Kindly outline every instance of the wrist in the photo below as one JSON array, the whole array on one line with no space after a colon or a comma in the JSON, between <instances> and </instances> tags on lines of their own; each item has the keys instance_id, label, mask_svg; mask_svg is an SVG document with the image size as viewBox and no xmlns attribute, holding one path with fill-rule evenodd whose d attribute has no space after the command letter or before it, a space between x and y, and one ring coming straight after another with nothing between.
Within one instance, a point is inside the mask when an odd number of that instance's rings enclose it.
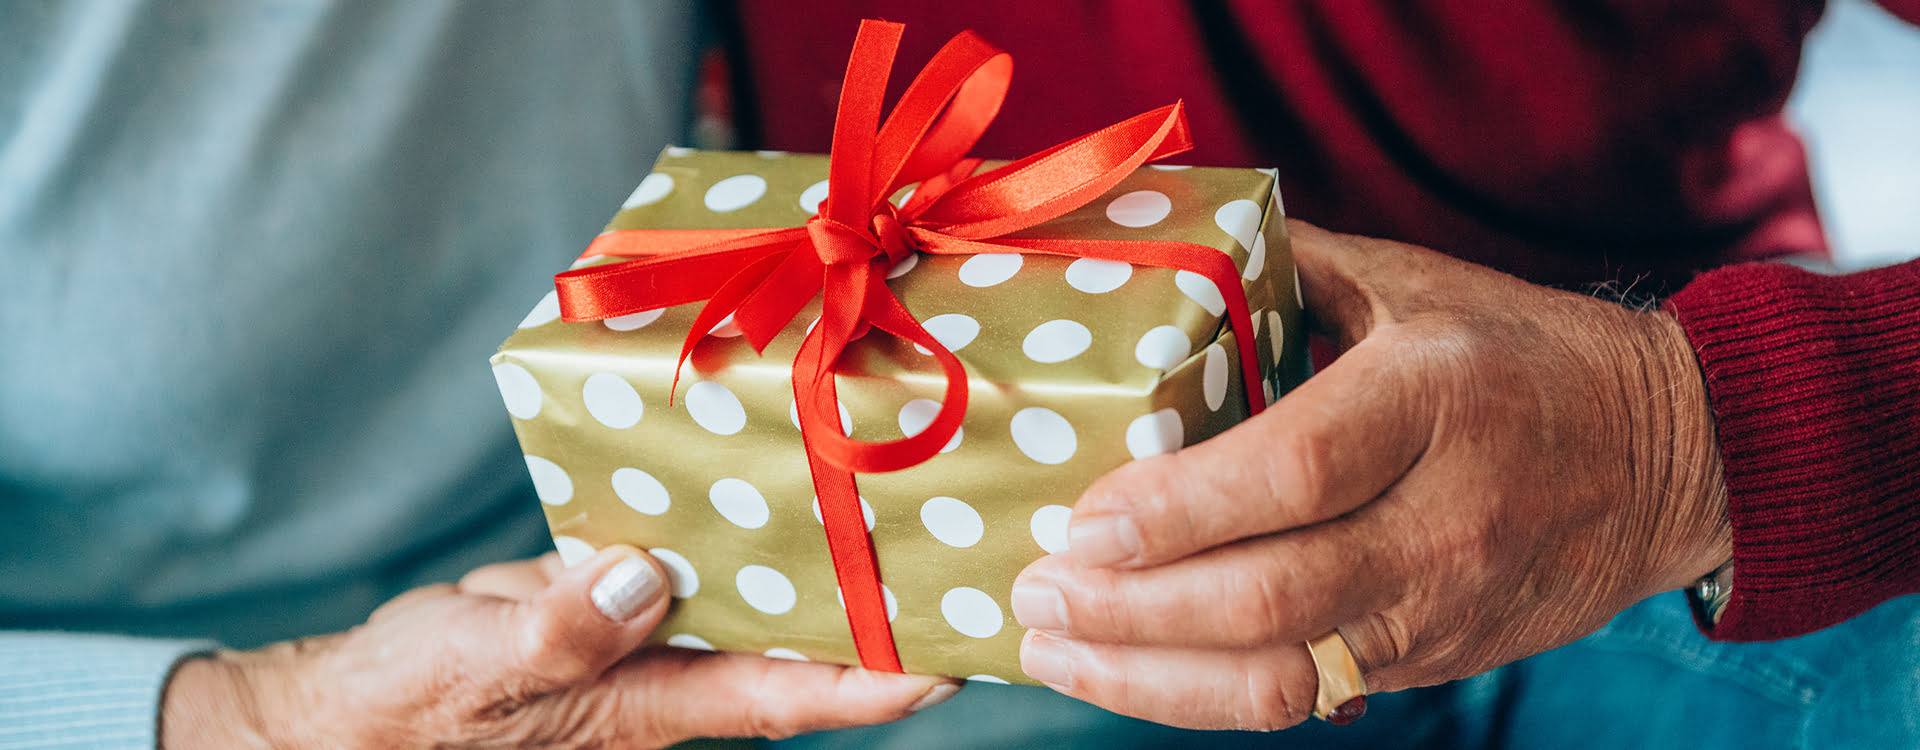
<instances>
[{"instance_id":1,"label":"wrist","mask_svg":"<svg viewBox=\"0 0 1920 750\"><path fill-rule=\"evenodd\" d=\"M1663 509L1660 532L1669 562L1655 579L1656 588L1648 594L1690 588L1728 563L1733 555L1725 484L1710 401L1694 352L1677 320L1665 312L1651 311L1642 314L1650 323L1647 375L1662 384L1652 401L1654 434L1665 436L1648 446L1665 454L1649 457L1644 466L1665 466L1665 481L1658 487L1663 496L1651 499Z\"/></svg>"},{"instance_id":2,"label":"wrist","mask_svg":"<svg viewBox=\"0 0 1920 750\"><path fill-rule=\"evenodd\" d=\"M187 659L174 670L163 692L159 722L159 749L166 750L181 748L287 748L275 731L283 727L277 722L268 720L269 692L264 666L245 653L223 652Z\"/></svg>"}]
</instances>

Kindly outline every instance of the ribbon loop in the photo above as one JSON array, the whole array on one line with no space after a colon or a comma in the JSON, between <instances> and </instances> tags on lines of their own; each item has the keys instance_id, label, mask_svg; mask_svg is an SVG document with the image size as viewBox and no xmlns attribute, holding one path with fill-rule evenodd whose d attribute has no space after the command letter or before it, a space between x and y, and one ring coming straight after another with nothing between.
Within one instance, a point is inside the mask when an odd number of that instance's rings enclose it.
<instances>
[{"instance_id":1,"label":"ribbon loop","mask_svg":"<svg viewBox=\"0 0 1920 750\"><path fill-rule=\"evenodd\" d=\"M870 20L860 24L835 121L827 198L804 227L758 230L622 230L597 237L587 254L629 256L634 260L569 271L555 277L564 320L577 323L706 299L684 342L674 381L699 339L729 314L759 352L814 298L821 297L822 316L803 340L791 369L796 411L860 662L869 669L901 670L882 598L879 565L863 522L852 473L895 472L935 457L960 428L969 394L968 375L960 359L920 325L886 285L886 270L916 252L953 255L1012 251L1114 260L1196 272L1215 282L1227 303L1227 321L1238 346L1250 414L1264 407L1244 290L1232 263L1213 248L1181 242L1036 240L1010 236L1091 202L1148 161L1183 152L1192 145L1180 104L1154 110L978 175L979 160L964 157L999 110L1010 81L1012 58L968 32L951 39L917 76L882 123L883 97L902 26ZM841 354L871 326L916 344L933 354L946 380L941 408L927 428L901 439L876 443L853 439L840 430L834 380ZM917 181L918 187L900 209L887 200L895 191Z\"/></svg>"}]
</instances>

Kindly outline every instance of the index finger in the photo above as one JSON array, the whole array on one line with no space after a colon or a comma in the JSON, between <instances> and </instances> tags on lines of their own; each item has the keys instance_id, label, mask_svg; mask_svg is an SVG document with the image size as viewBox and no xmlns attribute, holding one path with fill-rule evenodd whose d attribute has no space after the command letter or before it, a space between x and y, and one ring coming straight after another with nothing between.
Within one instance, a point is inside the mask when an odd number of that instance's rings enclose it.
<instances>
[{"instance_id":1,"label":"index finger","mask_svg":"<svg viewBox=\"0 0 1920 750\"><path fill-rule=\"evenodd\" d=\"M949 699L961 689L958 680L924 675L886 673L833 664L792 661L738 653L718 653L652 646L624 663L613 673L624 717L641 717L642 726L661 733L668 742L690 737L787 737L795 734L893 721Z\"/></svg>"}]
</instances>

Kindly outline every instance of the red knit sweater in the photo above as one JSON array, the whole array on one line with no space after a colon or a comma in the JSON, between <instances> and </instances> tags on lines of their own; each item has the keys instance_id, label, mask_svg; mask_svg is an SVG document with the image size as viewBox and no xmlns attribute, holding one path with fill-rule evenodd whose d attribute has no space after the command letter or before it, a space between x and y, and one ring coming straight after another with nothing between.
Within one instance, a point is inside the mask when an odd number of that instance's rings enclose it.
<instances>
[{"instance_id":1,"label":"red knit sweater","mask_svg":"<svg viewBox=\"0 0 1920 750\"><path fill-rule=\"evenodd\" d=\"M1780 117L1805 35L1820 15L1820 2L1785 0L1634 1L1263 0L970 0L959 4L886 0L736 0L746 137L761 148L825 150L845 51L859 17L878 17L910 23L900 58L922 62L953 33L971 28L1013 53L1017 69L1010 100L978 150L984 156L1018 156L1176 99L1185 99L1200 147L1185 158L1193 163L1278 167L1290 213L1334 229L1419 243L1544 283L1630 282L1649 292L1681 291L1667 303L1696 346L1716 416L1729 486L1736 561L1735 596L1714 638L1763 639L1796 635L1839 622L1892 597L1920 589L1920 264L1843 277L1821 277L1769 264L1736 265L1690 280L1698 271L1731 262L1826 252L1799 141ZM1882 0L1895 13L1920 20L1920 0Z\"/></svg>"}]
</instances>

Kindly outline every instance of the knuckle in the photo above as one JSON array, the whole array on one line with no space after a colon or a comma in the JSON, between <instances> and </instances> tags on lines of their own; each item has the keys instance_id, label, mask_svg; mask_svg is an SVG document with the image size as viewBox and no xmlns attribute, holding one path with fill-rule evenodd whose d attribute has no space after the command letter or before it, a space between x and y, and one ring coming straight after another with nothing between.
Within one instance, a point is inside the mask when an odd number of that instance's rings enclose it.
<instances>
[{"instance_id":1,"label":"knuckle","mask_svg":"<svg viewBox=\"0 0 1920 750\"><path fill-rule=\"evenodd\" d=\"M1088 626L1072 628L1074 636L1103 638L1121 643L1139 643L1150 639L1144 638L1147 628L1142 625L1140 613L1125 603L1127 597L1109 596L1092 598L1093 615ZM1069 621L1077 624L1079 619Z\"/></svg>"},{"instance_id":2,"label":"knuckle","mask_svg":"<svg viewBox=\"0 0 1920 750\"><path fill-rule=\"evenodd\" d=\"M1299 609L1288 586L1270 570L1263 568L1254 570L1236 569L1230 575L1231 584L1224 597L1223 610L1225 615L1221 637L1227 638L1232 646L1244 648L1261 646L1276 641L1284 630L1282 613Z\"/></svg>"},{"instance_id":3,"label":"knuckle","mask_svg":"<svg viewBox=\"0 0 1920 750\"><path fill-rule=\"evenodd\" d=\"M1325 510L1335 459L1332 442L1314 434L1297 431L1289 431L1279 436L1272 460L1274 465L1262 473L1266 479L1268 496L1284 522L1297 523L1320 520Z\"/></svg>"},{"instance_id":4,"label":"knuckle","mask_svg":"<svg viewBox=\"0 0 1920 750\"><path fill-rule=\"evenodd\" d=\"M1075 518L1103 518L1124 519L1130 523L1132 540L1135 544L1132 564L1157 562L1183 547L1185 538L1191 536L1192 514L1190 491L1185 487L1173 485L1174 478L1190 476L1183 468L1179 454L1161 454L1138 459L1102 479L1103 485L1074 507Z\"/></svg>"},{"instance_id":5,"label":"knuckle","mask_svg":"<svg viewBox=\"0 0 1920 750\"><path fill-rule=\"evenodd\" d=\"M578 643L573 630L565 618L550 610L536 608L522 631L519 646L519 666L535 685L545 688L557 687L578 681L591 675L593 664L584 648Z\"/></svg>"},{"instance_id":6,"label":"knuckle","mask_svg":"<svg viewBox=\"0 0 1920 750\"><path fill-rule=\"evenodd\" d=\"M1258 667L1246 672L1244 713L1238 720L1246 729L1277 730L1300 724L1309 718L1317 686L1307 685L1281 677L1285 672L1270 662L1264 662Z\"/></svg>"},{"instance_id":7,"label":"knuckle","mask_svg":"<svg viewBox=\"0 0 1920 750\"><path fill-rule=\"evenodd\" d=\"M751 698L742 705L741 724L746 733L752 736L774 740L786 739L799 733L797 717L788 710L790 703L779 699L780 688L775 677L772 663L767 663L758 669L749 694Z\"/></svg>"},{"instance_id":8,"label":"knuckle","mask_svg":"<svg viewBox=\"0 0 1920 750\"><path fill-rule=\"evenodd\" d=\"M382 604L369 617L369 621L379 621L428 601L457 594L458 590L454 584L436 583L406 591Z\"/></svg>"}]
</instances>

